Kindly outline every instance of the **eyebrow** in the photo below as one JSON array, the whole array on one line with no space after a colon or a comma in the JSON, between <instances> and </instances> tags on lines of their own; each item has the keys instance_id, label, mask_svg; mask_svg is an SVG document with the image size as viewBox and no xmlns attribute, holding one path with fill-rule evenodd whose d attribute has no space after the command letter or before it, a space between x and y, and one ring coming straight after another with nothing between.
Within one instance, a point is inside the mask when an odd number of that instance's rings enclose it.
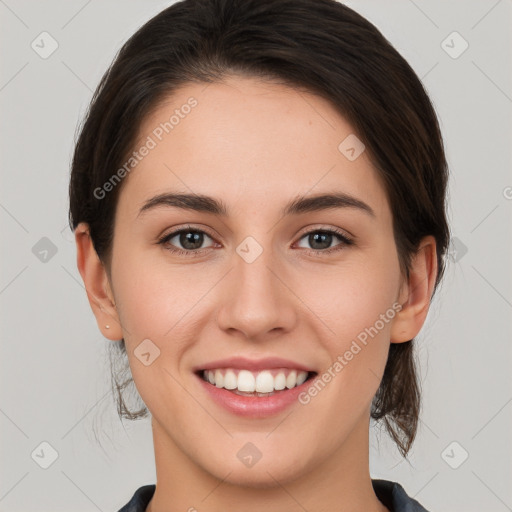
<instances>
[{"instance_id":1,"label":"eyebrow","mask_svg":"<svg viewBox=\"0 0 512 512\"><path fill-rule=\"evenodd\" d=\"M346 208L357 209L375 218L375 213L371 207L363 201L343 192L335 192L331 193L325 193L308 196L299 196L287 204L281 212L282 216L293 215L297 215L310 212L341 208ZM151 198L144 203L137 216L138 217L150 210L165 207L173 207L186 210L209 213L215 215L223 217L228 217L228 209L223 201L209 196L198 194L170 193L162 193Z\"/></svg>"}]
</instances>

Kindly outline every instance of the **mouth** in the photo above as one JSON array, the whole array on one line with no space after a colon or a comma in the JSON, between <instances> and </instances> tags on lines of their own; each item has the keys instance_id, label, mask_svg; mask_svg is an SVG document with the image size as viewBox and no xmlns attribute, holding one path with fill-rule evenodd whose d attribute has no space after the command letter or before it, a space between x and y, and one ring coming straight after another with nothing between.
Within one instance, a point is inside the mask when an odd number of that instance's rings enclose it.
<instances>
[{"instance_id":1,"label":"mouth","mask_svg":"<svg viewBox=\"0 0 512 512\"><path fill-rule=\"evenodd\" d=\"M250 371L244 368L216 368L212 367L194 372L200 387L208 398L215 404L231 414L248 419L261 419L273 417L283 412L288 408L299 405L303 406L300 397L310 385L310 381L316 377L316 372L281 367L277 368Z\"/></svg>"},{"instance_id":2,"label":"mouth","mask_svg":"<svg viewBox=\"0 0 512 512\"><path fill-rule=\"evenodd\" d=\"M210 386L216 388L221 389L235 395L260 398L269 397L276 395L285 394L289 391L301 386L315 377L318 373L314 371L305 371L300 369L282 368L274 368L257 371L237 368L213 368L211 369L201 369L194 372L199 378Z\"/></svg>"}]
</instances>

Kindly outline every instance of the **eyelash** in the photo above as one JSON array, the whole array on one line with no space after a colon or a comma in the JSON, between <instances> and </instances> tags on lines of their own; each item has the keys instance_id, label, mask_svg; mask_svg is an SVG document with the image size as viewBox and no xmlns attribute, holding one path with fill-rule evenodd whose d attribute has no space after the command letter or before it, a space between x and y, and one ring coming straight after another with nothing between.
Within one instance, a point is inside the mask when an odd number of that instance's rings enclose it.
<instances>
[{"instance_id":1,"label":"eyelash","mask_svg":"<svg viewBox=\"0 0 512 512\"><path fill-rule=\"evenodd\" d=\"M333 247L323 250L307 249L303 249L307 254L317 256L325 256L344 249L346 246L350 246L354 244L354 240L348 237L342 232L336 229L319 229L317 228L302 234L298 241L311 234L315 233L330 234L334 235L340 239L341 243ZM172 232L159 239L157 243L163 245L167 244L171 239L180 234L192 232L205 234L213 239L212 235L205 231L200 229L196 229L189 226ZM191 250L186 250L173 247L168 249L172 253L189 257L198 257L210 248Z\"/></svg>"}]
</instances>

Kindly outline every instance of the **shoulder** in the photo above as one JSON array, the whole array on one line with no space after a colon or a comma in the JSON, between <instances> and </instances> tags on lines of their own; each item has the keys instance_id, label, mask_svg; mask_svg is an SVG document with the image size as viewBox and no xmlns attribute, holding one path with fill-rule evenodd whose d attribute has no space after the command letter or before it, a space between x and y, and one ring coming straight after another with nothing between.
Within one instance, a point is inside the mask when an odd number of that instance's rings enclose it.
<instances>
[{"instance_id":1,"label":"shoulder","mask_svg":"<svg viewBox=\"0 0 512 512\"><path fill-rule=\"evenodd\" d=\"M381 502L392 512L428 512L420 503L411 497L408 496L404 488L399 483L380 479L372 479L373 488L375 493Z\"/></svg>"},{"instance_id":2,"label":"shoulder","mask_svg":"<svg viewBox=\"0 0 512 512\"><path fill-rule=\"evenodd\" d=\"M121 508L118 512L144 512L151 499L152 498L156 488L155 483L150 485L146 485L138 488L128 503Z\"/></svg>"}]
</instances>

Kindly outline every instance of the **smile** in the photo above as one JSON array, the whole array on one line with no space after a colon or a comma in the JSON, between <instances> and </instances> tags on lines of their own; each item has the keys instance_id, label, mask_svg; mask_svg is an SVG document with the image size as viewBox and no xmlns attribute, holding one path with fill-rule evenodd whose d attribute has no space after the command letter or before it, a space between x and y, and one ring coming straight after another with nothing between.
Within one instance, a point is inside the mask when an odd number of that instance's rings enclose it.
<instances>
[{"instance_id":1,"label":"smile","mask_svg":"<svg viewBox=\"0 0 512 512\"><path fill-rule=\"evenodd\" d=\"M317 373L285 368L273 368L268 370L254 371L231 368L216 368L218 369L198 370L195 374L202 390L213 404L232 414L247 418L264 418L274 416L295 404L303 406L298 399L300 393L304 392Z\"/></svg>"},{"instance_id":2,"label":"smile","mask_svg":"<svg viewBox=\"0 0 512 512\"><path fill-rule=\"evenodd\" d=\"M244 369L232 368L217 369L203 370L200 374L205 381L217 387L232 391L237 394L252 396L271 396L276 392L294 388L302 384L316 372L310 372L286 368L275 368L259 371L252 371Z\"/></svg>"}]
</instances>

